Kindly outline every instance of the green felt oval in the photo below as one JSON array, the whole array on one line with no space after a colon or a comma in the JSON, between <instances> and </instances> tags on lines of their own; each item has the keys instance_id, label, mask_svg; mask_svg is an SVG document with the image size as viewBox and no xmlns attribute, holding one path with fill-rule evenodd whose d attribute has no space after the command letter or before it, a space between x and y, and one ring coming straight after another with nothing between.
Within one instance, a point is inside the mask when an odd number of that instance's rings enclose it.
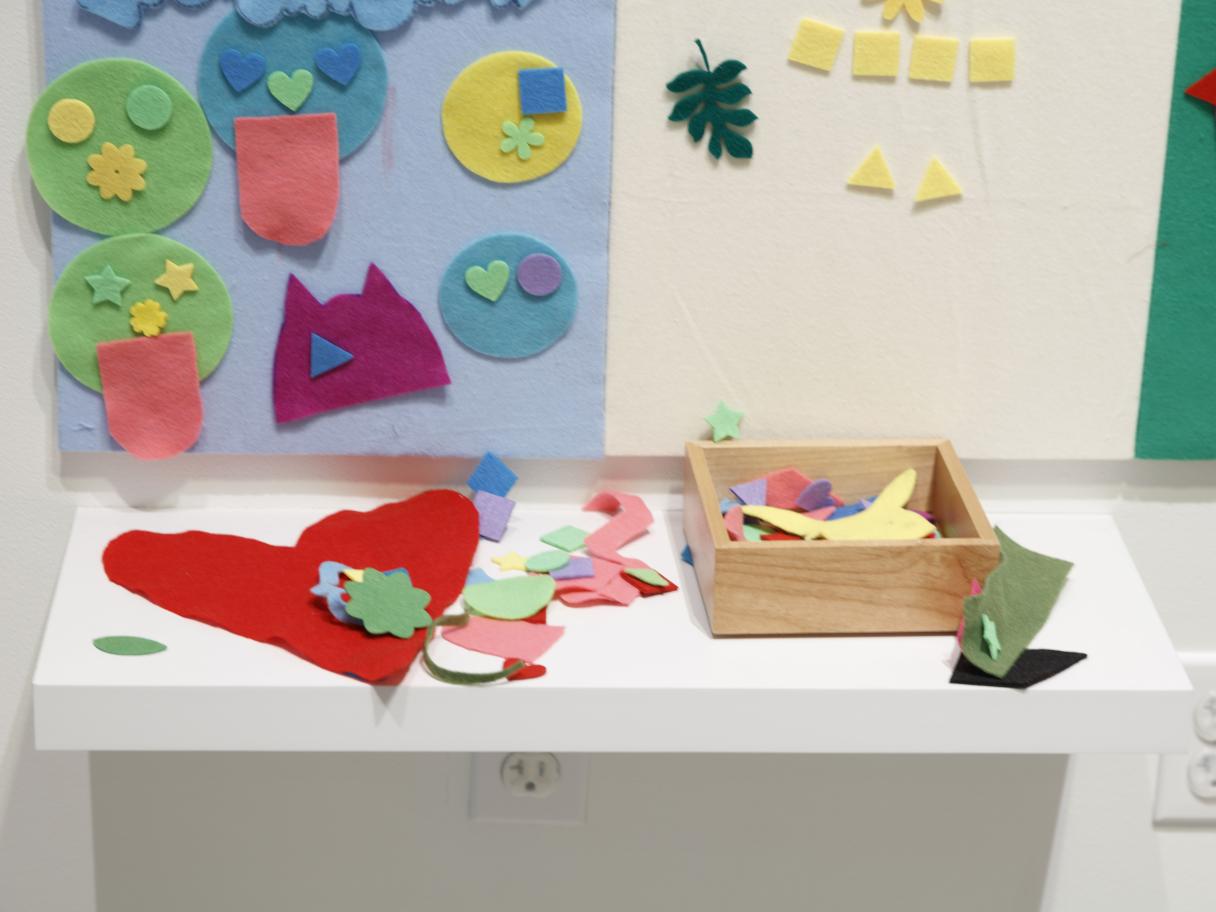
<instances>
[{"instance_id":1,"label":"green felt oval","mask_svg":"<svg viewBox=\"0 0 1216 912\"><path fill-rule=\"evenodd\" d=\"M164 651L168 648L158 641L134 636L107 636L93 640L93 645L99 650L108 654L122 656L139 656L155 654Z\"/></svg>"},{"instance_id":2,"label":"green felt oval","mask_svg":"<svg viewBox=\"0 0 1216 912\"><path fill-rule=\"evenodd\" d=\"M50 303L49 328L55 352L63 366L81 383L98 392L102 391L96 349L97 343L136 337L129 324L131 304L150 298L158 301L169 317L164 332L190 332L194 335L200 380L215 370L226 352L231 337L233 316L230 296L220 276L200 254L177 242L159 235L131 235L104 240L83 251L65 269L55 287ZM165 271L166 258L179 265L194 263L193 278L199 290L186 293L175 303L168 290L154 283ZM85 277L101 274L107 265L132 284L123 289L121 306L106 302L93 304L93 289Z\"/></svg>"},{"instance_id":3,"label":"green felt oval","mask_svg":"<svg viewBox=\"0 0 1216 912\"><path fill-rule=\"evenodd\" d=\"M548 605L555 593L556 582L546 574L536 576L512 577L468 586L464 591L464 597L467 608L477 614L502 620L523 620L536 614Z\"/></svg>"},{"instance_id":4,"label":"green felt oval","mask_svg":"<svg viewBox=\"0 0 1216 912\"><path fill-rule=\"evenodd\" d=\"M138 60L110 58L87 62L68 71L49 85L33 108L27 126L27 158L36 187L53 211L75 224L105 236L156 231L176 221L194 206L207 184L212 164L210 129L199 105L181 83L157 68ZM146 162L145 189L134 192L130 202L102 198L97 188L85 182L91 168L86 160L108 142L117 147L132 144L136 156ZM46 122L51 107L63 98L76 98L88 104L97 118L90 138L78 144L65 144L54 137ZM128 114L128 96L143 85L161 90L170 100L171 116L161 128L151 131L136 124Z\"/></svg>"},{"instance_id":5,"label":"green felt oval","mask_svg":"<svg viewBox=\"0 0 1216 912\"><path fill-rule=\"evenodd\" d=\"M536 573L548 573L566 566L571 558L568 552L556 550L551 550L534 555L527 559L525 566L528 571Z\"/></svg>"}]
</instances>

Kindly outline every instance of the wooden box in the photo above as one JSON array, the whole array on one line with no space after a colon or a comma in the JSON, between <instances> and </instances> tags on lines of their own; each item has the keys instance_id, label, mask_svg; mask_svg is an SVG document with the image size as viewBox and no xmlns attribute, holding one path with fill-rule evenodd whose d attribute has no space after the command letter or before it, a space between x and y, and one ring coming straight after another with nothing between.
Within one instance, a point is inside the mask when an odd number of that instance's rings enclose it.
<instances>
[{"instance_id":1,"label":"wooden box","mask_svg":"<svg viewBox=\"0 0 1216 912\"><path fill-rule=\"evenodd\" d=\"M983 581L999 562L1000 546L950 442L934 440L688 443L686 450L684 528L714 635L835 634L942 634L955 632L972 579ZM815 541L731 542L718 508L731 487L792 465L811 478L830 478L835 492L847 502L875 495L907 467L917 470L917 485L908 507L933 513L945 538L910 541L837 542Z\"/></svg>"}]
</instances>

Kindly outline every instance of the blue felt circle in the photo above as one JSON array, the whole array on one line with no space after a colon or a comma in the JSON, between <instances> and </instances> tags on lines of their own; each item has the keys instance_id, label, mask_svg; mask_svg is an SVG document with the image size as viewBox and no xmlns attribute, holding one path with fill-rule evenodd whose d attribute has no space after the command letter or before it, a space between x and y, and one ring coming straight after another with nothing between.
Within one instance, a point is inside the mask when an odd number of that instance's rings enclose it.
<instances>
[{"instance_id":1,"label":"blue felt circle","mask_svg":"<svg viewBox=\"0 0 1216 912\"><path fill-rule=\"evenodd\" d=\"M345 158L359 148L372 134L381 120L386 97L387 73L384 55L374 36L345 16L316 20L303 16L286 17L271 29L255 28L234 12L223 19L209 38L200 62L198 96L202 107L215 133L228 147L234 147L234 117L290 116L285 108L267 91L266 78L276 70L291 74L302 68L314 73L313 89L296 114L337 113L341 157ZM328 47L336 50L348 42L360 48L361 65L348 87L318 74L315 64L316 51ZM224 77L220 64L220 56L231 48L245 55L256 52L266 60L265 72L256 84L237 92Z\"/></svg>"},{"instance_id":2,"label":"blue felt circle","mask_svg":"<svg viewBox=\"0 0 1216 912\"><path fill-rule=\"evenodd\" d=\"M573 321L578 301L577 284L568 264L554 249L534 238L522 235L500 234L481 239L458 254L447 269L440 288L439 305L446 326L463 345L483 355L507 359L520 359L535 355L549 348L565 335ZM563 274L560 288L549 297L540 299L524 294L515 278L520 261L535 253L549 254L560 264ZM486 267L495 260L505 261L511 269L511 276L501 297L493 303L473 291L466 282L466 271L473 266Z\"/></svg>"}]
</instances>

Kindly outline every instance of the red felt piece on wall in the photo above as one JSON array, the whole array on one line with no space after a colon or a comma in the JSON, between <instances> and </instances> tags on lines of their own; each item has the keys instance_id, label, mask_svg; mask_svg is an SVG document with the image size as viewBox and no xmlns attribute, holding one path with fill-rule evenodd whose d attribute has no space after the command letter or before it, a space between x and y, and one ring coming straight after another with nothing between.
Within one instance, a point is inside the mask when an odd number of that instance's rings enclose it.
<instances>
[{"instance_id":1,"label":"red felt piece on wall","mask_svg":"<svg viewBox=\"0 0 1216 912\"><path fill-rule=\"evenodd\" d=\"M413 585L431 594L427 612L437 618L461 593L478 541L478 513L469 499L454 491L436 490L366 512L346 511L333 514L304 530L294 547L281 547L246 538L197 532L162 534L140 531L127 532L109 543L102 559L108 579L179 615L208 623L245 637L283 647L318 666L373 682L398 683L423 647L423 629L407 639L373 635L333 619L321 598L310 595L321 561L334 560L356 568L408 569Z\"/></svg>"},{"instance_id":2,"label":"red felt piece on wall","mask_svg":"<svg viewBox=\"0 0 1216 912\"><path fill-rule=\"evenodd\" d=\"M1186 94L1190 96L1216 106L1216 69L1214 69L1186 89Z\"/></svg>"}]
</instances>

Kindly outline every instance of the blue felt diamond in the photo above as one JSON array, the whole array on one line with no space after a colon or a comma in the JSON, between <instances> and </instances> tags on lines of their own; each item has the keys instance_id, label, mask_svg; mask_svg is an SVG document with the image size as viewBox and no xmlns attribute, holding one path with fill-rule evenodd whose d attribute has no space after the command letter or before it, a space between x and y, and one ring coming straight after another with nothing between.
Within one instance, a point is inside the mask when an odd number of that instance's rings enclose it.
<instances>
[{"instance_id":1,"label":"blue felt diamond","mask_svg":"<svg viewBox=\"0 0 1216 912\"><path fill-rule=\"evenodd\" d=\"M311 333L310 363L310 378L314 379L335 369L353 360L354 356L347 351L315 333Z\"/></svg>"},{"instance_id":2,"label":"blue felt diamond","mask_svg":"<svg viewBox=\"0 0 1216 912\"><path fill-rule=\"evenodd\" d=\"M537 69L521 69L518 74L519 91L522 114L527 116L549 114L564 113L567 109L566 87L564 70L558 67Z\"/></svg>"},{"instance_id":3,"label":"blue felt diamond","mask_svg":"<svg viewBox=\"0 0 1216 912\"><path fill-rule=\"evenodd\" d=\"M501 459L491 452L487 452L468 480L469 487L475 491L483 491L501 497L506 497L516 482L518 477Z\"/></svg>"}]
</instances>

